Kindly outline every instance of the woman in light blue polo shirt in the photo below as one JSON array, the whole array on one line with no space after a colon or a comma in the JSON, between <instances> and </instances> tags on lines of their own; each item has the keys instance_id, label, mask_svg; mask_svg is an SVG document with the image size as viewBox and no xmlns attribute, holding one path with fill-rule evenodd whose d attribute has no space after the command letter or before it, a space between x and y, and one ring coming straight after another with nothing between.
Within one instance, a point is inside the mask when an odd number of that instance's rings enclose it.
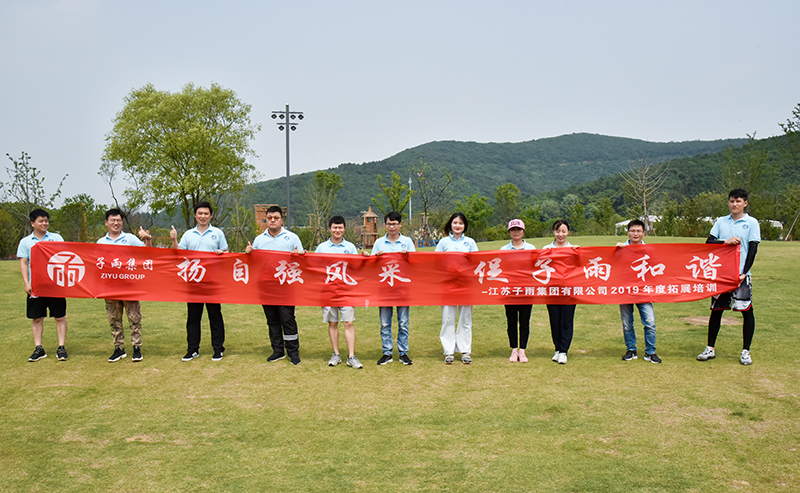
<instances>
[{"instance_id":1,"label":"woman in light blue polo shirt","mask_svg":"<svg viewBox=\"0 0 800 493\"><path fill-rule=\"evenodd\" d=\"M454 352L461 352L463 364L471 364L472 360L470 355L472 338L472 306L462 305L464 306L442 306L442 328L440 334L446 364L452 364L454 360ZM441 239L436 248L436 252L471 252L478 251L478 247L472 238L465 236L468 226L468 220L462 212L456 212L450 218L443 230L449 235ZM456 328L456 315L458 311L458 325Z\"/></svg>"}]
</instances>

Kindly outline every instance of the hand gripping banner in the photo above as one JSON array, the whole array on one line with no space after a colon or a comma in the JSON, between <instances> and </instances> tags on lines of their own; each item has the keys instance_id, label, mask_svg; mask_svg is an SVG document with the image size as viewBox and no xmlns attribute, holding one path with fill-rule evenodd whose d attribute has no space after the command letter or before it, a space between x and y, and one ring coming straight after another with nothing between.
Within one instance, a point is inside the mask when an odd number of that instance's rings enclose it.
<instances>
[{"instance_id":1,"label":"hand gripping banner","mask_svg":"<svg viewBox=\"0 0 800 493\"><path fill-rule=\"evenodd\" d=\"M255 251L250 254L217 254L195 251L64 242L38 242L32 249L32 287L36 296L158 301L309 306L410 306L433 305L562 304L602 304L693 301L735 289L739 284L739 247L710 244L658 244L617 247L590 247L511 251L485 251L469 253L412 252L371 256Z\"/></svg>"}]
</instances>

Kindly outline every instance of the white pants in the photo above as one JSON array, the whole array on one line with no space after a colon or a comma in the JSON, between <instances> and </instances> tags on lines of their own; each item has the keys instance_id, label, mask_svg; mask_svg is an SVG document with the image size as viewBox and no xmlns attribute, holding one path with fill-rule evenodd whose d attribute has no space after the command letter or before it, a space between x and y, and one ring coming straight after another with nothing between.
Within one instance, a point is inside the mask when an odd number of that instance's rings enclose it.
<instances>
[{"instance_id":1,"label":"white pants","mask_svg":"<svg viewBox=\"0 0 800 493\"><path fill-rule=\"evenodd\" d=\"M472 305L468 306L442 306L442 328L440 333L440 337L445 355L452 354L458 352L463 354L471 352L472 332ZM458 325L456 329L456 314L458 310Z\"/></svg>"}]
</instances>

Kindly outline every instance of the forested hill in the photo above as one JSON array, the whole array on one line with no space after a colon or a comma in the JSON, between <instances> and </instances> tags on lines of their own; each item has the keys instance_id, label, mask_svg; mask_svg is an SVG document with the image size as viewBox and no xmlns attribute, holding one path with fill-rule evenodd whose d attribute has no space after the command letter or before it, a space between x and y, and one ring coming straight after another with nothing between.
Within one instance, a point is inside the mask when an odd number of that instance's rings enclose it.
<instances>
[{"instance_id":1,"label":"forested hill","mask_svg":"<svg viewBox=\"0 0 800 493\"><path fill-rule=\"evenodd\" d=\"M394 170L407 182L411 166L427 163L435 170L450 170L457 179L463 178L468 186L464 193L477 193L492 198L496 187L505 183L514 183L524 193L533 195L586 183L628 169L631 163L644 159L652 163L690 156L719 152L729 143L736 146L746 143L745 139L659 143L627 138L581 133L517 143L487 143L444 141L431 142L401 152L384 160L360 164L346 163L329 170L341 176L344 186L337 197L333 211L348 216L355 216L372 204L371 198L378 194L377 175L382 175L386 183ZM285 204L285 178L257 183L252 203L272 203ZM291 176L292 209L301 215L309 211L309 207L305 192L307 184L315 172Z\"/></svg>"}]
</instances>

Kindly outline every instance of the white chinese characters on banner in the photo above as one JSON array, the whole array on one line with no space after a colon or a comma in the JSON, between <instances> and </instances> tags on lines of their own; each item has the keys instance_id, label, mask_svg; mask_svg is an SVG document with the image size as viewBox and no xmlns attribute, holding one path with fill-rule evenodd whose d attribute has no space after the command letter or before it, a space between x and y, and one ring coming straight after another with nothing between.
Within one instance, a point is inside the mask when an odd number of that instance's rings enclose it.
<instances>
[{"instance_id":1,"label":"white chinese characters on banner","mask_svg":"<svg viewBox=\"0 0 800 493\"><path fill-rule=\"evenodd\" d=\"M249 281L249 265L241 260L242 259L237 259L233 266L233 280L236 282L242 282L247 285Z\"/></svg>"},{"instance_id":2,"label":"white chinese characters on banner","mask_svg":"<svg viewBox=\"0 0 800 493\"><path fill-rule=\"evenodd\" d=\"M645 277L648 272L654 277L656 276L663 275L666 266L663 264L650 265L647 261L651 257L646 254L644 256L631 263L631 269L638 272L636 276L645 281Z\"/></svg>"},{"instance_id":3,"label":"white chinese characters on banner","mask_svg":"<svg viewBox=\"0 0 800 493\"><path fill-rule=\"evenodd\" d=\"M184 262L177 265L179 269L178 276L182 278L186 282L201 282L207 270L200 263L200 259L189 260L188 258L184 258Z\"/></svg>"},{"instance_id":4,"label":"white chinese characters on banner","mask_svg":"<svg viewBox=\"0 0 800 493\"><path fill-rule=\"evenodd\" d=\"M687 269L692 271L692 275L694 279L697 279L700 272L702 272L704 278L708 280L716 280L717 276L717 267L721 267L721 264L718 264L719 257L709 252L708 259L704 259L694 256L690 264L685 266Z\"/></svg>"},{"instance_id":5,"label":"white chinese characters on banner","mask_svg":"<svg viewBox=\"0 0 800 493\"><path fill-rule=\"evenodd\" d=\"M588 279L592 277L601 279L605 281L609 279L611 272L611 265L606 263L601 264L602 257L597 257L589 260L589 266L583 267L585 278Z\"/></svg>"},{"instance_id":6,"label":"white chinese characters on banner","mask_svg":"<svg viewBox=\"0 0 800 493\"><path fill-rule=\"evenodd\" d=\"M388 262L382 266L382 272L383 273L379 274L380 280L379 282L386 282L393 287L395 280L407 283L412 281L408 278L404 278L399 275L400 266L398 261L393 260Z\"/></svg>"},{"instance_id":7,"label":"white chinese characters on banner","mask_svg":"<svg viewBox=\"0 0 800 493\"><path fill-rule=\"evenodd\" d=\"M487 280L492 281L497 281L507 283L509 282L507 278L503 277L499 277L503 270L500 268L501 258L496 258L489 261L488 266L489 267ZM487 273L485 270L487 263L482 260L473 272L474 274L478 275L479 283L483 284L484 278Z\"/></svg>"},{"instance_id":8,"label":"white chinese characters on banner","mask_svg":"<svg viewBox=\"0 0 800 493\"><path fill-rule=\"evenodd\" d=\"M281 260L276 270L275 278L279 279L281 286L285 283L290 284L297 282L304 284L304 281L302 277L302 271L299 267L299 262L288 262L284 260Z\"/></svg>"},{"instance_id":9,"label":"white chinese characters on banner","mask_svg":"<svg viewBox=\"0 0 800 493\"><path fill-rule=\"evenodd\" d=\"M341 281L348 285L356 285L359 283L347 273L348 262L344 261L340 261L330 265L326 266L326 277L325 284L335 281Z\"/></svg>"},{"instance_id":10,"label":"white chinese characters on banner","mask_svg":"<svg viewBox=\"0 0 800 493\"><path fill-rule=\"evenodd\" d=\"M552 262L552 259L538 259L535 263L535 267L541 267L539 270L532 272L532 277L538 281L543 284L548 284L551 278L551 274L556 270L548 265ZM544 279L541 278L542 275L544 275Z\"/></svg>"}]
</instances>

